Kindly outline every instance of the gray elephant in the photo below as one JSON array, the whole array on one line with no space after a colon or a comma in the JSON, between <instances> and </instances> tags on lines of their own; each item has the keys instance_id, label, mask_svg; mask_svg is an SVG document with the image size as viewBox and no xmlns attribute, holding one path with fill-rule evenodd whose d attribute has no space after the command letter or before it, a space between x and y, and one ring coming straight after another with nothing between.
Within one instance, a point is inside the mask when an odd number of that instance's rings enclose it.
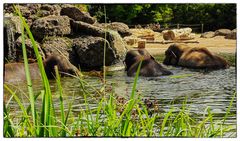
<instances>
[{"instance_id":1,"label":"gray elephant","mask_svg":"<svg viewBox=\"0 0 240 141\"><path fill-rule=\"evenodd\" d=\"M138 49L136 50L131 50L127 52L124 62L126 67L125 66L125 71L127 71L127 75L130 76L135 76L135 74L137 71L138 66L141 60L142 60L142 66L141 64L140 74L138 75L148 77L153 77L165 75L170 75L173 73L171 72L165 68L155 60L153 56L152 57L146 49Z\"/></svg>"},{"instance_id":2,"label":"gray elephant","mask_svg":"<svg viewBox=\"0 0 240 141\"><path fill-rule=\"evenodd\" d=\"M207 48L201 47L195 47L193 48L183 44L172 44L174 45L170 45L169 47L165 52L165 60L164 58L163 64L168 65L179 66L196 69L214 69L212 70L221 69L225 69L229 67L229 65L227 61L221 57L218 56L211 53Z\"/></svg>"},{"instance_id":3,"label":"gray elephant","mask_svg":"<svg viewBox=\"0 0 240 141\"><path fill-rule=\"evenodd\" d=\"M60 76L64 76L67 74L77 74L81 75L80 71L65 58L61 56L52 55L47 58L47 59L43 61L44 68L47 76L49 79L53 79L55 75L54 76L55 72L54 68L55 64L58 68L59 72L62 75ZM26 77L24 65L23 63L9 63L4 65L4 81L7 82L11 82L22 81L26 80ZM40 71L37 63L30 63L29 66L31 79L41 79Z\"/></svg>"}]
</instances>

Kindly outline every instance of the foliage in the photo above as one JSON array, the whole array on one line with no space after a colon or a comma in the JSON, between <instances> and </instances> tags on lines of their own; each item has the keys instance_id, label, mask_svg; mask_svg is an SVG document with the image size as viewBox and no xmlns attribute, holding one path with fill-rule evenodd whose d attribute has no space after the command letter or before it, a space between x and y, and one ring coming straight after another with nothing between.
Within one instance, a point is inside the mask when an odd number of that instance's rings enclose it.
<instances>
[{"instance_id":1,"label":"foliage","mask_svg":"<svg viewBox=\"0 0 240 141\"><path fill-rule=\"evenodd\" d=\"M107 19L108 22L113 22L117 21L126 23L127 24L139 24L160 23L161 25L165 25L171 23L178 24L176 23L185 24L199 24L204 23L204 30L215 30L221 28L227 28L232 29L236 28L236 4L127 4L129 5L124 4L120 4L116 5L108 4L110 5L106 5ZM103 5L98 5L94 4L88 6L90 14L96 17L99 22L104 22Z\"/></svg>"},{"instance_id":2,"label":"foliage","mask_svg":"<svg viewBox=\"0 0 240 141\"><path fill-rule=\"evenodd\" d=\"M166 5L161 5L143 4L130 4L126 5L106 5L106 12L108 13L107 18L108 21L120 21L129 24L140 24L145 22L149 23L164 22L169 22L170 19L171 21L172 12L170 8ZM103 19L103 5L90 5L89 7L89 11L91 15L95 15L100 22L104 22Z\"/></svg>"},{"instance_id":3,"label":"foliage","mask_svg":"<svg viewBox=\"0 0 240 141\"><path fill-rule=\"evenodd\" d=\"M84 4L74 4L74 6L78 7L81 11L86 12L88 12L88 5Z\"/></svg>"}]
</instances>

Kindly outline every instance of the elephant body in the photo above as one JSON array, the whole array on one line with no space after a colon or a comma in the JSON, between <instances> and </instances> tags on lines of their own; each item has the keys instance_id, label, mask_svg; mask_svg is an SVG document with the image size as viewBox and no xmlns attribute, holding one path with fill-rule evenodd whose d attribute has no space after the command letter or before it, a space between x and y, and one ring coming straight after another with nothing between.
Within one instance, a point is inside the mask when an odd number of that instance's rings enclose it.
<instances>
[{"instance_id":1,"label":"elephant body","mask_svg":"<svg viewBox=\"0 0 240 141\"><path fill-rule=\"evenodd\" d=\"M54 76L55 72L54 67L56 65L58 67L59 73L63 76L67 74L80 74L80 71L74 66L65 58L61 56L55 56L51 55L53 56L49 56L43 63L46 74L49 79L53 79L55 75ZM26 80L26 76L25 72L24 63L9 63L4 65L4 81L7 82L11 82L24 81ZM40 71L37 63L32 63L28 65L30 66L29 67L31 79L41 79Z\"/></svg>"},{"instance_id":2,"label":"elephant body","mask_svg":"<svg viewBox=\"0 0 240 141\"><path fill-rule=\"evenodd\" d=\"M179 44L172 44L165 52L165 58L163 62L166 65L170 65L179 66L196 69L214 69L212 70L219 69L224 69L229 67L229 65L226 60L218 56L213 54L208 50L206 48L200 47L196 47L192 48L185 45Z\"/></svg>"},{"instance_id":3,"label":"elephant body","mask_svg":"<svg viewBox=\"0 0 240 141\"><path fill-rule=\"evenodd\" d=\"M143 49L139 49L137 50L132 50L127 52L126 57L124 61L126 66L127 75L130 76L135 76L135 74L137 71L138 66L142 59L142 63L139 76L152 77L166 75L170 75L173 73L171 72L165 68L154 59L147 51L148 50Z\"/></svg>"}]
</instances>

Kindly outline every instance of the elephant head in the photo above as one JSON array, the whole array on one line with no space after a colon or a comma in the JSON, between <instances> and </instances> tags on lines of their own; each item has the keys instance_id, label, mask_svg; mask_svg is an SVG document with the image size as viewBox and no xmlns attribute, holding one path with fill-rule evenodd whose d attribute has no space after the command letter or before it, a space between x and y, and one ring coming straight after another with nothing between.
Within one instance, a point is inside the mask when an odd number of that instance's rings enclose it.
<instances>
[{"instance_id":1,"label":"elephant head","mask_svg":"<svg viewBox=\"0 0 240 141\"><path fill-rule=\"evenodd\" d=\"M184 45L173 44L171 45L170 45L168 49L165 52L165 58L163 62L163 64L168 65L177 65L179 60L183 53L186 48Z\"/></svg>"},{"instance_id":2,"label":"elephant head","mask_svg":"<svg viewBox=\"0 0 240 141\"><path fill-rule=\"evenodd\" d=\"M66 76L67 74L71 74L73 75L78 74L76 75L82 76L81 72L65 58L61 56L53 55L49 56L48 56L46 60L43 61L44 68L47 76L49 79L53 79L55 75L55 71L54 66L57 66L60 74L62 75L60 76ZM4 81L7 82L12 82L25 81L26 79L25 68L23 63L9 63L4 65ZM39 67L37 63L32 63L28 65L30 70L31 79L41 79L41 77Z\"/></svg>"},{"instance_id":3,"label":"elephant head","mask_svg":"<svg viewBox=\"0 0 240 141\"><path fill-rule=\"evenodd\" d=\"M165 58L163 62L164 64L168 65L179 66L196 69L222 69L227 68L230 66L229 65L225 59L221 57L211 53L207 48L201 47L188 47L187 45L179 44L172 44L174 45L170 45L168 49L165 52Z\"/></svg>"},{"instance_id":4,"label":"elephant head","mask_svg":"<svg viewBox=\"0 0 240 141\"><path fill-rule=\"evenodd\" d=\"M44 66L47 77L51 79L52 78L54 78L55 74L55 72L54 67L57 66L60 74L63 76L66 76L68 74L74 75L76 74L80 76L82 76L82 75L78 69L73 65L64 57L63 56L51 55L52 56L48 56L46 60L44 60Z\"/></svg>"},{"instance_id":5,"label":"elephant head","mask_svg":"<svg viewBox=\"0 0 240 141\"><path fill-rule=\"evenodd\" d=\"M142 63L139 76L152 77L154 76L169 75L173 73L171 72L165 68L155 60L153 56L151 56L147 50L143 49L139 49L137 50L132 50L127 52L126 57L124 61L124 62L126 66L125 70L127 71L127 75L130 76L134 76L137 70L139 64L142 60Z\"/></svg>"}]
</instances>

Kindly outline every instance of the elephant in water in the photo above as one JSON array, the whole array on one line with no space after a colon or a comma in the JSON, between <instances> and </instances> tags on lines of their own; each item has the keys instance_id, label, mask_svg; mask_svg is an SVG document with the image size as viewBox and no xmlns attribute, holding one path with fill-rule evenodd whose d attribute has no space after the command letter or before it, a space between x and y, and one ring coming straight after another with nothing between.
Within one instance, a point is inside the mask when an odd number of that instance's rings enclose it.
<instances>
[{"instance_id":1,"label":"elephant in water","mask_svg":"<svg viewBox=\"0 0 240 141\"><path fill-rule=\"evenodd\" d=\"M65 58L61 56L52 55L47 58L47 59L43 61L44 68L47 76L49 79L53 79L55 74L54 66L56 65L58 67L59 73L63 76L67 74L76 74L81 75L80 71ZM4 65L4 81L7 82L11 82L24 81L26 80L26 76L25 72L24 63L9 63ZM40 71L37 63L32 63L28 65L30 66L29 67L31 79L41 79Z\"/></svg>"},{"instance_id":2,"label":"elephant in water","mask_svg":"<svg viewBox=\"0 0 240 141\"><path fill-rule=\"evenodd\" d=\"M165 52L165 58L163 62L163 64L168 65L179 66L196 69L209 69L213 70L220 69L225 69L229 67L229 65L227 61L221 57L218 56L211 53L207 48L199 47L195 47L193 48L183 44L172 44Z\"/></svg>"},{"instance_id":3,"label":"elephant in water","mask_svg":"<svg viewBox=\"0 0 240 141\"><path fill-rule=\"evenodd\" d=\"M139 76L152 77L166 75L170 75L173 73L171 72L165 68L154 59L155 58L151 56L147 50L143 49L138 49L136 50L132 50L128 51L125 58L124 63L126 67L125 66L125 71L127 71L127 75L130 76L134 76L137 71L138 66L141 60L142 60L142 63Z\"/></svg>"}]
</instances>

